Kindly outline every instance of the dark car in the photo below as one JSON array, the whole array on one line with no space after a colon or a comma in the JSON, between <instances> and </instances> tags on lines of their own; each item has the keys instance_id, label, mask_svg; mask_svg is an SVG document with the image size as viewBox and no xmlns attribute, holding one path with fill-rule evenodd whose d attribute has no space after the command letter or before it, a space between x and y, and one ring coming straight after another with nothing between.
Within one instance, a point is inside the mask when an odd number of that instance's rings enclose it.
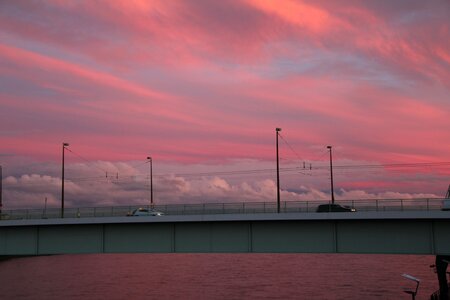
<instances>
[{"instance_id":1,"label":"dark car","mask_svg":"<svg viewBox=\"0 0 450 300\"><path fill-rule=\"evenodd\" d=\"M357 209L348 206L344 206L339 204L322 204L318 206L316 212L355 212L356 210Z\"/></svg>"},{"instance_id":2,"label":"dark car","mask_svg":"<svg viewBox=\"0 0 450 300\"><path fill-rule=\"evenodd\" d=\"M446 199L442 201L444 202L443 203L442 210L446 211L450 211L450 199Z\"/></svg>"}]
</instances>

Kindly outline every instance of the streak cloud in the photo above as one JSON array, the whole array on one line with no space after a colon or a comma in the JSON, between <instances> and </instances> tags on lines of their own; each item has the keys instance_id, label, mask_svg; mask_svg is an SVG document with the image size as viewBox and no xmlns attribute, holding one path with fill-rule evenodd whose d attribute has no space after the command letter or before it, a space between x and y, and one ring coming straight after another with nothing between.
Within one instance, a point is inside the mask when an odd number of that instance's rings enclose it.
<instances>
[{"instance_id":1,"label":"streak cloud","mask_svg":"<svg viewBox=\"0 0 450 300\"><path fill-rule=\"evenodd\" d=\"M59 206L61 177L60 171L62 142L71 143L66 158L66 198L70 206L119 205L146 203L148 195L147 155L154 159L156 201L168 203L247 201L275 201L275 127L281 127L284 140L280 143L282 200L328 199L330 195L326 145L333 145L333 157L336 161L335 188L339 198L442 197L449 185L450 166L450 4L447 0L378 1L242 0L220 1L105 1L19 1L0 1L0 164L3 168L3 207L41 207L46 196L52 206Z\"/></svg>"}]
</instances>

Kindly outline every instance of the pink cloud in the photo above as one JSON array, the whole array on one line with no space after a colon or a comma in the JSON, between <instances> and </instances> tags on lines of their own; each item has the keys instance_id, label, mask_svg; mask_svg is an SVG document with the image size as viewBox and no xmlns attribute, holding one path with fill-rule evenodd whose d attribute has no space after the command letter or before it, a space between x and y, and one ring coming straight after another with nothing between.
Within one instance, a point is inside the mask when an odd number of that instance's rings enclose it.
<instances>
[{"instance_id":1,"label":"pink cloud","mask_svg":"<svg viewBox=\"0 0 450 300\"><path fill-rule=\"evenodd\" d=\"M380 14L390 12L391 7L373 9L373 5L362 3L358 5L335 5L330 2L310 4L305 1L285 1L281 4L273 5L268 2L255 1L235 2L226 6L220 4L198 5L194 2L179 2L125 3L119 2L98 4L93 2L66 5L56 1L40 6L30 5L27 9L37 15L53 20L56 30L48 30L49 24L36 22L32 16L26 23L7 14L3 26L25 38L61 47L65 50L92 58L97 62L102 62L109 67L122 69L126 66L127 73L140 65L177 69L187 68L189 72L206 68L223 67L223 64L245 64L251 65L269 63L284 56L294 59L299 47L337 52L341 56L359 56L368 60L377 60L382 66L401 77L427 78L449 84L448 72L438 62L446 59L445 52L449 52L449 45L442 42L448 31L448 24L435 22L435 26L427 26L414 36L410 32L416 32L414 23L393 27L392 20ZM88 22L92 31L75 30L72 24L80 20ZM12 5L9 9L21 11L24 7ZM37 26L27 26L32 22Z\"/></svg>"},{"instance_id":2,"label":"pink cloud","mask_svg":"<svg viewBox=\"0 0 450 300\"><path fill-rule=\"evenodd\" d=\"M437 3L426 5L416 2L407 7L396 2L389 3L357 2L344 4L327 1L283 1L274 5L270 1L248 1L227 2L171 1L119 1L81 2L47 1L38 4L31 2L5 2L0 4L0 58L1 152L31 157L36 160L59 161L62 141L70 142L74 149L91 159L118 161L138 160L150 154L165 162L176 162L182 165L196 163L226 163L236 159L255 159L261 162L274 162L274 127L283 127L282 134L305 160L324 160L323 147L331 143L337 151L337 159L342 161L399 162L447 161L450 148L445 142L449 137L449 41L448 4ZM359 181L345 181L345 188L396 188L369 178ZM396 182L395 186L407 190L405 183ZM443 171L438 180L440 185L447 171ZM433 191L440 189L429 181ZM255 194L258 188L248 183ZM290 151L284 146L284 157ZM228 182L232 194L234 185ZM415 187L425 188L416 182Z\"/></svg>"},{"instance_id":3,"label":"pink cloud","mask_svg":"<svg viewBox=\"0 0 450 300\"><path fill-rule=\"evenodd\" d=\"M14 63L22 67L34 68L37 70L49 72L55 76L55 74L66 74L73 77L81 79L87 82L93 82L100 85L119 90L123 90L138 96L142 96L152 98L168 100L168 96L153 90L146 87L142 87L134 83L124 80L112 75L88 69L88 68L79 66L49 57L37 54L17 48L4 45L0 45L0 52L4 59ZM45 78L39 78L28 76L31 74L15 72L15 74L19 76L25 76L25 79L30 80L35 80L39 83ZM56 87L49 82L41 82L46 87L54 88ZM65 92L68 90L63 87L57 87Z\"/></svg>"},{"instance_id":4,"label":"pink cloud","mask_svg":"<svg viewBox=\"0 0 450 300\"><path fill-rule=\"evenodd\" d=\"M269 1L264 1L248 0L246 2L257 9L261 10L267 14L274 14L289 23L302 29L305 29L313 34L322 34L333 30L334 27L339 26L345 26L345 24L331 14L326 10L320 7L305 3L304 1L294 1L288 0L281 3L276 3Z\"/></svg>"}]
</instances>

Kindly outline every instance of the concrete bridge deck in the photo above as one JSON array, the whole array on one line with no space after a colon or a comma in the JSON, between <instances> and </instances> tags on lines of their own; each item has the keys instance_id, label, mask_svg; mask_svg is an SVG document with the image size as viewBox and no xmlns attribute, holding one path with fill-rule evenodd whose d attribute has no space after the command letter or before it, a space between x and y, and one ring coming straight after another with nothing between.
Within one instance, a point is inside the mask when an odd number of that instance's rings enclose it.
<instances>
[{"instance_id":1,"label":"concrete bridge deck","mask_svg":"<svg viewBox=\"0 0 450 300\"><path fill-rule=\"evenodd\" d=\"M35 255L81 253L127 253L226 252L241 253L248 252L271 253L370 253L450 255L450 212L434 210L435 211L370 211L350 213L270 213L178 215L168 215L157 217L93 217L77 218L2 220L0 224L0 255Z\"/></svg>"}]
</instances>

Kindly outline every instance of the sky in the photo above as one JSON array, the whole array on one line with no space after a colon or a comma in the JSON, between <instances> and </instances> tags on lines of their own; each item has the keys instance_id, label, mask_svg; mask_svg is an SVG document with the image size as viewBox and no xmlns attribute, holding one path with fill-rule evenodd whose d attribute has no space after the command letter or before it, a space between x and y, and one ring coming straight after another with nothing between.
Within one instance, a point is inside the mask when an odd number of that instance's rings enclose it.
<instances>
[{"instance_id":1,"label":"sky","mask_svg":"<svg viewBox=\"0 0 450 300\"><path fill-rule=\"evenodd\" d=\"M58 207L61 196L62 142L70 143L65 152L65 199L67 207L149 204L149 165L147 157L151 155L155 202L160 204L262 201L276 201L276 128L282 128L279 139L281 201L326 200L330 198L330 153L326 147L331 144L334 169L334 188L337 199L363 199L444 197L450 182L450 2L445 0L341 1L282 0L178 1L101 0L95 1L18 1L0 1L0 163L3 173L3 208L42 208L47 197L49 206Z\"/></svg>"}]
</instances>

